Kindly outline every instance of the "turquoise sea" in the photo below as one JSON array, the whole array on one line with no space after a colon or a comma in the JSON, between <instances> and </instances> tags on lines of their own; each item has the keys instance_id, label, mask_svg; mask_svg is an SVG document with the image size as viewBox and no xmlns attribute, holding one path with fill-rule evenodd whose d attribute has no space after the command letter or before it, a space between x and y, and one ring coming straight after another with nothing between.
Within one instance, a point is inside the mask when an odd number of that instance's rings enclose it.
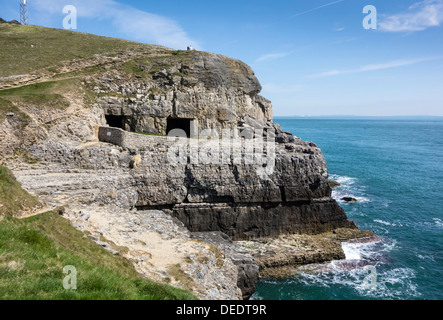
<instances>
[{"instance_id":1,"label":"turquoise sea","mask_svg":"<svg viewBox=\"0 0 443 320\"><path fill-rule=\"evenodd\" d=\"M351 119L275 118L275 122L281 124L284 131L289 131L304 140L315 142L324 153L328 166L330 177L343 185L333 191L334 198L339 199L346 195L359 199L357 203L340 203L345 210L349 219L353 220L360 228L374 230L381 240L368 243L344 243L343 247L347 261L334 261L327 264L301 268L296 276L282 280L261 280L258 284L257 291L252 298L256 300L310 300L314 299L327 300L395 299L418 300L424 299L429 300L443 299L443 120L406 119L396 120L392 118L378 119ZM368 286L368 276L372 285Z\"/></svg>"}]
</instances>

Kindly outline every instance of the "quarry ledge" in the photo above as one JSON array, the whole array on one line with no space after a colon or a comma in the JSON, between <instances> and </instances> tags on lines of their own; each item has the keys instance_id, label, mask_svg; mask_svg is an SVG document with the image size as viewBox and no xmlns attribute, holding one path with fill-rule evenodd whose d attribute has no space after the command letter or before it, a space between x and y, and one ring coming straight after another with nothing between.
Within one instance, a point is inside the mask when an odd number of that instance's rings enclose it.
<instances>
[{"instance_id":1,"label":"quarry ledge","mask_svg":"<svg viewBox=\"0 0 443 320\"><path fill-rule=\"evenodd\" d=\"M145 206L137 207L138 210L162 210L178 220L191 232L207 232L218 231L223 233L233 240L253 240L291 234L318 234L340 228L358 229L354 223L347 219L343 210L334 199L325 197L317 199L286 202L235 203L231 202L195 203L184 203L172 205L154 206Z\"/></svg>"},{"instance_id":2,"label":"quarry ledge","mask_svg":"<svg viewBox=\"0 0 443 320\"><path fill-rule=\"evenodd\" d=\"M152 205L144 205L136 206L136 210L158 210L171 209L180 207L187 208L195 208L206 207L210 208L230 206L260 206L269 208L270 207L275 207L279 205L284 205L288 206L295 205L302 205L318 203L331 203L337 201L330 197L321 197L323 198L307 199L301 199L293 201L275 202L240 202L228 201L202 202L192 202L176 204Z\"/></svg>"}]
</instances>

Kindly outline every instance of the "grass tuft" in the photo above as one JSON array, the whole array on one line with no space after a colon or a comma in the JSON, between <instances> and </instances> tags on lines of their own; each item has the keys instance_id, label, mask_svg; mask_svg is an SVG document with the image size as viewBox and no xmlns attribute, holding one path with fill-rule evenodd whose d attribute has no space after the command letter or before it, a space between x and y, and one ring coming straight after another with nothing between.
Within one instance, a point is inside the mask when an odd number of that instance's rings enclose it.
<instances>
[{"instance_id":1,"label":"grass tuft","mask_svg":"<svg viewBox=\"0 0 443 320\"><path fill-rule=\"evenodd\" d=\"M130 262L121 256L112 254L101 247L88 238L81 232L73 228L67 220L54 212L48 212L25 220L7 217L0 222L0 299L53 300L189 300L197 299L193 295L186 291L163 284L157 283L141 277ZM77 273L77 290L66 290L63 286L63 281L66 276L63 272L64 266L75 266Z\"/></svg>"},{"instance_id":2,"label":"grass tuft","mask_svg":"<svg viewBox=\"0 0 443 320\"><path fill-rule=\"evenodd\" d=\"M0 165L0 215L7 216L12 216L18 213L23 210L35 208L39 203L38 199L31 195L21 188L21 186L16 180L12 173L9 169L5 167Z\"/></svg>"}]
</instances>

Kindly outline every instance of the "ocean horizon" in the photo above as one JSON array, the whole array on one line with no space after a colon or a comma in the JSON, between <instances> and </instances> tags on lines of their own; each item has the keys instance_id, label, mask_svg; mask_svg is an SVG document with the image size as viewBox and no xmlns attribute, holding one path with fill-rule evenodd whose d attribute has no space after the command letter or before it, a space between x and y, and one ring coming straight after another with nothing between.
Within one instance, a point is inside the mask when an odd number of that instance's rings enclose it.
<instances>
[{"instance_id":1,"label":"ocean horizon","mask_svg":"<svg viewBox=\"0 0 443 320\"><path fill-rule=\"evenodd\" d=\"M311 119L316 120L314 119L321 120L408 120L412 121L417 120L430 120L443 121L443 116L427 115L403 115L381 116L373 116L351 115L328 115L306 116L295 115L291 116L274 116L273 118L276 123L280 119L284 120L287 119Z\"/></svg>"}]
</instances>

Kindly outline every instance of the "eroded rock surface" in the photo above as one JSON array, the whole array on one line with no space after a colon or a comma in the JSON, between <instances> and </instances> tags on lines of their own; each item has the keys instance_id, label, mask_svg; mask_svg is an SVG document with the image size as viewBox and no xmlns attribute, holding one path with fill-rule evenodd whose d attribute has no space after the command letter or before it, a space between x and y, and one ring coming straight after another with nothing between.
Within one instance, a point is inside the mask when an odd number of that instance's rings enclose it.
<instances>
[{"instance_id":1,"label":"eroded rock surface","mask_svg":"<svg viewBox=\"0 0 443 320\"><path fill-rule=\"evenodd\" d=\"M253 293L257 279L266 266L290 265L289 261L300 263L316 260L301 250L297 259L282 258L289 247L282 245L279 252L259 247L258 251L266 250L266 259L236 241L261 241L265 239L303 235L315 235L341 228L359 230L331 196L326 162L320 149L313 143L304 141L282 130L280 126L272 122L272 104L259 95L261 87L252 70L240 61L213 54L198 52L175 52L168 49L161 54L144 56L140 53L135 60L113 60L100 72L83 76L78 92L94 92L92 103L90 95L83 96L67 92L63 95L69 105L66 109L20 102L13 104L20 110L0 121L0 153L5 164L10 167L25 189L40 197L48 207L67 207L66 216L81 230L89 231L99 245L120 252L118 248L125 247L127 257L132 260L141 273L153 278L190 288L203 299L224 299L247 298ZM238 133L244 130L264 130L263 135L273 132L272 139L266 140L257 154L255 149L238 153L236 147L245 147L255 141L245 139L201 141L195 139L183 139L187 153L183 161L171 161L171 149L178 141L166 137L124 132L124 140L113 145L98 140L99 127L106 127L110 116L116 116L124 130L166 135L169 119L192 119L194 135L196 129L231 130ZM164 250L172 250L170 261L161 255ZM338 251L322 257L341 258ZM208 154L214 156L211 161L203 161Z\"/></svg>"},{"instance_id":2,"label":"eroded rock surface","mask_svg":"<svg viewBox=\"0 0 443 320\"><path fill-rule=\"evenodd\" d=\"M210 300L237 300L241 298L240 290L237 286L237 268L230 259L226 259L217 247L201 241L195 241L191 236L189 231L178 221L161 211L131 211L112 206L106 207L88 206L84 208L69 209L65 215L73 224L77 228L87 233L89 237L114 254L118 253L132 261L138 272L153 280L166 283L189 290L195 294L201 299Z\"/></svg>"}]
</instances>

